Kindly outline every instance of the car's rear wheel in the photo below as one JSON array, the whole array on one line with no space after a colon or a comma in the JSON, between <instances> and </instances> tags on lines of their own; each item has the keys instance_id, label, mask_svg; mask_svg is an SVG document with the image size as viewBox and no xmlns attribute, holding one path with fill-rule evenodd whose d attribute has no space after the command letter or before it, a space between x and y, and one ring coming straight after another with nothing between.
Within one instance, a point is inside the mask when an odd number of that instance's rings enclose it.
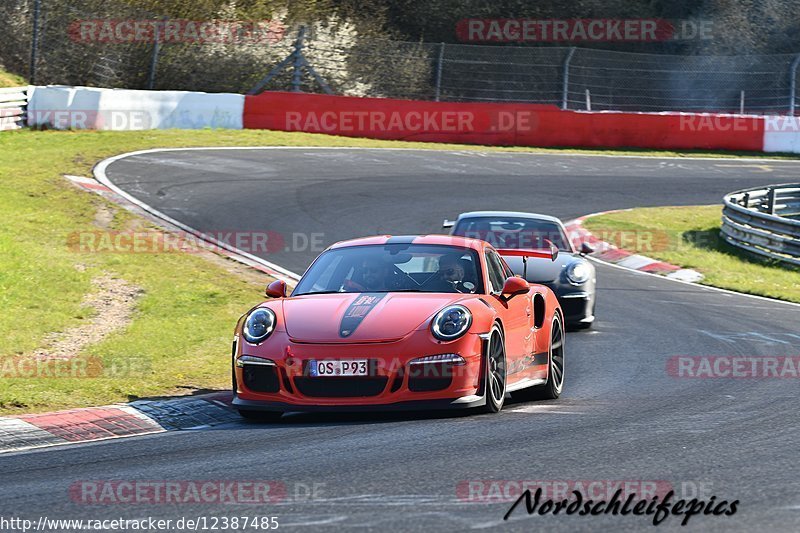
<instances>
[{"instance_id":1,"label":"car's rear wheel","mask_svg":"<svg viewBox=\"0 0 800 533\"><path fill-rule=\"evenodd\" d=\"M515 398L523 401L538 400L546 400L557 399L560 395L562 391L564 382L565 370L564 343L565 335L560 314L555 313L553 319L550 337L550 341L548 363L548 375L547 382L542 385L521 390L514 393Z\"/></svg>"},{"instance_id":2,"label":"car's rear wheel","mask_svg":"<svg viewBox=\"0 0 800 533\"><path fill-rule=\"evenodd\" d=\"M504 345L504 341L499 328L495 327L492 332L488 341L486 354L485 387L486 404L484 408L485 412L496 413L502 409L504 403L506 391L506 362Z\"/></svg>"}]
</instances>

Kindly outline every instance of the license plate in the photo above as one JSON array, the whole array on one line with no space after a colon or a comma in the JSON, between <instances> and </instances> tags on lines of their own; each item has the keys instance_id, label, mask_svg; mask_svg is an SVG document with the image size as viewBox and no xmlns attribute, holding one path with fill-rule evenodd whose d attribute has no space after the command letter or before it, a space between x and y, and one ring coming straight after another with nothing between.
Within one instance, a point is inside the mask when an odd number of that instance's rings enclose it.
<instances>
[{"instance_id":1,"label":"license plate","mask_svg":"<svg viewBox=\"0 0 800 533\"><path fill-rule=\"evenodd\" d=\"M368 360L309 360L309 376L314 377L343 376L368 376Z\"/></svg>"}]
</instances>

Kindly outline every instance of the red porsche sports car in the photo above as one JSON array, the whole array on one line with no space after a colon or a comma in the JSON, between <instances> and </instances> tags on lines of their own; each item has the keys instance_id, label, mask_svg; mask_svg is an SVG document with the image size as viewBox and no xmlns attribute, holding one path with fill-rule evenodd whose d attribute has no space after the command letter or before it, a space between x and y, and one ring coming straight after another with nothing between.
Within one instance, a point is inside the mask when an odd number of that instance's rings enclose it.
<instances>
[{"instance_id":1,"label":"red porsche sports car","mask_svg":"<svg viewBox=\"0 0 800 533\"><path fill-rule=\"evenodd\" d=\"M486 241L453 236L430 235L426 236L377 236L336 243L314 261L288 297L285 282L275 281L266 288L269 299L242 316L236 327L232 353L234 405L245 418L276 419L287 411L481 408L490 412L500 412L507 392L521 399L557 399L564 384L564 317L554 292L542 285L531 284L514 274L499 254L556 259L559 250L551 244L548 250L496 250Z\"/></svg>"}]
</instances>

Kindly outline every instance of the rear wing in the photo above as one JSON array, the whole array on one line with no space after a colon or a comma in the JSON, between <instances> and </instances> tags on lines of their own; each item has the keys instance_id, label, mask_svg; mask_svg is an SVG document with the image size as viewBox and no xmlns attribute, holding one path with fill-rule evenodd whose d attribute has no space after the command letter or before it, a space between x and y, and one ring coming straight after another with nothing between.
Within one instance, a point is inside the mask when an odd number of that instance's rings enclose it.
<instances>
[{"instance_id":1,"label":"rear wing","mask_svg":"<svg viewBox=\"0 0 800 533\"><path fill-rule=\"evenodd\" d=\"M523 257L523 278L527 279L527 259L530 257L549 259L554 262L558 256L558 249L551 241L544 239L545 243L548 245L548 249L526 249L522 248L512 249L495 249L502 256L508 256Z\"/></svg>"},{"instance_id":2,"label":"rear wing","mask_svg":"<svg viewBox=\"0 0 800 533\"><path fill-rule=\"evenodd\" d=\"M549 259L554 262L558 256L558 249L550 240L545 240L545 242L548 246L548 248L542 249L526 249L522 248L510 249L497 249L496 251L502 256L508 256L523 257L524 262L528 257L532 257Z\"/></svg>"}]
</instances>

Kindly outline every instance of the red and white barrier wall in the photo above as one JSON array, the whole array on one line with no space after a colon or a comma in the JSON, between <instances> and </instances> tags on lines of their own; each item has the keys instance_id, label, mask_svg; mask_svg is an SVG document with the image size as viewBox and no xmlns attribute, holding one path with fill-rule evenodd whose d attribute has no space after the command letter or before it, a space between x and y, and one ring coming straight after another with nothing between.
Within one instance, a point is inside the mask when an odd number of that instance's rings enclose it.
<instances>
[{"instance_id":1,"label":"red and white barrier wall","mask_svg":"<svg viewBox=\"0 0 800 533\"><path fill-rule=\"evenodd\" d=\"M34 87L28 105L28 125L54 128L129 130L176 128L187 129L217 128L238 129L244 128L310 132L381 139L511 146L610 148L637 148L663 150L725 150L800 153L800 118L777 116L754 116L700 113L642 113L565 111L550 105L498 103L462 103L350 97L282 92L269 92L254 96L224 93L208 93L177 91L149 91L56 86Z\"/></svg>"},{"instance_id":2,"label":"red and white barrier wall","mask_svg":"<svg viewBox=\"0 0 800 533\"><path fill-rule=\"evenodd\" d=\"M277 92L245 97L244 128L257 128L287 131L301 131L370 138L493 145L601 147L626 147L660 149L715 149L760 151L763 146L763 120L759 117L737 117L733 115L708 115L714 119L707 123L697 119L701 115L678 113L636 113L563 111L554 106L529 104L477 103L457 103L347 97Z\"/></svg>"}]
</instances>

